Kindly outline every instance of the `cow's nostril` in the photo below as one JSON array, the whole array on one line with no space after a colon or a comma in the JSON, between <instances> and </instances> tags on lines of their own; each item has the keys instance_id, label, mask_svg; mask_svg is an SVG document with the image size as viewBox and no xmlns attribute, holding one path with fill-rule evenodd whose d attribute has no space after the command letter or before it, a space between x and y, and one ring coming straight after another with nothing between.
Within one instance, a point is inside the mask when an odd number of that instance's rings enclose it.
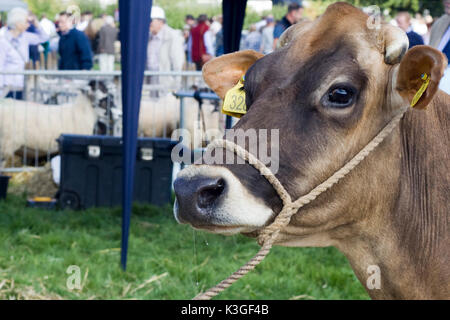
<instances>
[{"instance_id":1,"label":"cow's nostril","mask_svg":"<svg viewBox=\"0 0 450 320\"><path fill-rule=\"evenodd\" d=\"M218 203L223 199L227 189L226 181L221 177L210 177L200 176L194 179L188 179L181 177L177 178L174 183L174 188L178 205L175 210L175 214L178 221L200 224L208 223L213 210L218 207Z\"/></svg>"},{"instance_id":2,"label":"cow's nostril","mask_svg":"<svg viewBox=\"0 0 450 320\"><path fill-rule=\"evenodd\" d=\"M218 199L223 192L225 188L225 183L224 179L220 178L213 183L211 183L207 185L202 186L198 191L198 199L197 197L199 209L200 208L204 209L210 207L212 207L211 206L217 198Z\"/></svg>"}]
</instances>

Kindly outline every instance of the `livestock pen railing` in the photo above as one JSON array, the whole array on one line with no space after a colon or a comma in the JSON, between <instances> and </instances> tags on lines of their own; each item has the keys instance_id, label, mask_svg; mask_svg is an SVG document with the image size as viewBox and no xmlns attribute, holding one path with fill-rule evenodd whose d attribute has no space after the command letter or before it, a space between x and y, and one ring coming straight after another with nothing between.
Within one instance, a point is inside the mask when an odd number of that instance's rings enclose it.
<instances>
[{"instance_id":1,"label":"livestock pen railing","mask_svg":"<svg viewBox=\"0 0 450 320\"><path fill-rule=\"evenodd\" d=\"M0 88L0 171L13 172L39 169L57 153L56 137L63 133L116 135L121 136L122 121L121 92L121 72L38 70L25 70L18 72L0 72L0 77L13 76L23 80L22 100L4 98L7 92L11 92L14 99L17 90L11 88ZM164 72L146 71L144 77L138 135L149 137L170 137L176 129L185 128L192 131L194 121L204 132L206 128L224 128L224 118L218 111L219 100L213 94L204 99L207 108L202 108L190 92L194 90L207 91L201 72L196 71ZM90 109L85 106L90 105Z\"/></svg>"}]
</instances>

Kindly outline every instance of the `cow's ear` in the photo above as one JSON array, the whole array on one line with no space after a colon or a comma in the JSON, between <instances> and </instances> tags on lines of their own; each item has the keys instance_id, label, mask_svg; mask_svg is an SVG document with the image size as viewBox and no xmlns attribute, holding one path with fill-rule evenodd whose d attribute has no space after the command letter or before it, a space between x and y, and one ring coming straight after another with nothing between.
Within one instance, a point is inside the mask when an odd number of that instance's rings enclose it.
<instances>
[{"instance_id":1,"label":"cow's ear","mask_svg":"<svg viewBox=\"0 0 450 320\"><path fill-rule=\"evenodd\" d=\"M402 59L399 68L397 79L396 88L401 96L410 103L423 84L424 82L422 75L426 74L430 79L428 85L420 98L414 106L414 108L420 109L424 109L431 101L438 89L439 83L444 73L444 71L447 65L447 58L439 51L429 46L419 45L421 46L416 46L409 50Z\"/></svg>"},{"instance_id":2,"label":"cow's ear","mask_svg":"<svg viewBox=\"0 0 450 320\"><path fill-rule=\"evenodd\" d=\"M220 56L211 60L204 65L202 70L204 79L210 88L222 99L224 99L226 92L233 87L234 87L239 80L246 72L252 64L264 55L253 50L244 50Z\"/></svg>"}]
</instances>

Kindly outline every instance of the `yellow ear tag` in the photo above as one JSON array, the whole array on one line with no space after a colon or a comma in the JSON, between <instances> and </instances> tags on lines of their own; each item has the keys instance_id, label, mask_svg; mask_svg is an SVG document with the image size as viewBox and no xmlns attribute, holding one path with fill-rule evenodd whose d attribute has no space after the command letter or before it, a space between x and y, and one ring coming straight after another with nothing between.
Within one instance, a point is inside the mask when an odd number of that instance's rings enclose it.
<instances>
[{"instance_id":1,"label":"yellow ear tag","mask_svg":"<svg viewBox=\"0 0 450 320\"><path fill-rule=\"evenodd\" d=\"M423 83L413 98L411 102L411 107L414 107L425 91L426 90L430 80L430 77L425 73L421 75L421 80L422 78Z\"/></svg>"},{"instance_id":2,"label":"yellow ear tag","mask_svg":"<svg viewBox=\"0 0 450 320\"><path fill-rule=\"evenodd\" d=\"M222 113L226 114L231 116L240 118L242 115L246 114L247 110L245 101L244 78L243 76L239 81L234 87L227 91L224 100L222 108Z\"/></svg>"}]
</instances>

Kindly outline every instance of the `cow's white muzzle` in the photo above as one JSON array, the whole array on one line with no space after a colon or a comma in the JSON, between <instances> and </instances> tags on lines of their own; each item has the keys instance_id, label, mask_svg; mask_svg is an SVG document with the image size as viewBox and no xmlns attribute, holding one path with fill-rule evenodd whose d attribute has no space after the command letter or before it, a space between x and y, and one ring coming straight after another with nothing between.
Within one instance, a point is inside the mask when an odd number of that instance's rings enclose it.
<instances>
[{"instance_id":1,"label":"cow's white muzzle","mask_svg":"<svg viewBox=\"0 0 450 320\"><path fill-rule=\"evenodd\" d=\"M205 165L192 165L181 171L174 183L176 198L174 209L175 219L180 223L189 223L195 228L202 229L216 233L227 234L233 234L242 232L246 233L254 231L265 226L274 214L272 210L264 204L262 200L255 197L247 190L231 171L224 167Z\"/></svg>"}]
</instances>

